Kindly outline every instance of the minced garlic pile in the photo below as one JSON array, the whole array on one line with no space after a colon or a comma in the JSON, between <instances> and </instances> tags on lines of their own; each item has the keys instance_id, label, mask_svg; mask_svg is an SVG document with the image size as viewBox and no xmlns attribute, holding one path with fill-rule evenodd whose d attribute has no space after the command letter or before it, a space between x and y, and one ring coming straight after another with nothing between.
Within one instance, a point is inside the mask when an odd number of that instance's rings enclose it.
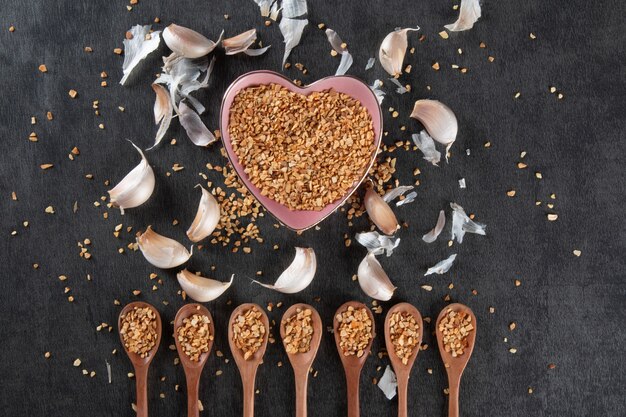
<instances>
[{"instance_id":1,"label":"minced garlic pile","mask_svg":"<svg viewBox=\"0 0 626 417\"><path fill-rule=\"evenodd\" d=\"M419 340L419 326L411 313L403 312L396 312L392 314L389 322L390 328L390 337L396 354L402 361L402 363L406 365L413 354L415 347L419 348L418 344Z\"/></svg>"},{"instance_id":2,"label":"minced garlic pile","mask_svg":"<svg viewBox=\"0 0 626 417\"><path fill-rule=\"evenodd\" d=\"M294 314L283 322L285 336L283 342L287 353L304 353L309 352L312 338L314 331L311 318L312 312L310 309L304 309L298 308Z\"/></svg>"},{"instance_id":3,"label":"minced garlic pile","mask_svg":"<svg viewBox=\"0 0 626 417\"><path fill-rule=\"evenodd\" d=\"M442 318L437 329L443 334L443 339L442 339L445 351L452 354L453 357L457 357L463 354L468 345L467 337L474 328L471 315L461 311L455 311L449 308L448 308L445 315Z\"/></svg>"},{"instance_id":4,"label":"minced garlic pile","mask_svg":"<svg viewBox=\"0 0 626 417\"><path fill-rule=\"evenodd\" d=\"M183 319L183 323L177 330L177 337L182 349L191 360L197 362L202 354L209 351L209 342L212 341L214 336L210 334L210 320L208 316L199 314L195 314L190 317Z\"/></svg>"},{"instance_id":5,"label":"minced garlic pile","mask_svg":"<svg viewBox=\"0 0 626 417\"><path fill-rule=\"evenodd\" d=\"M149 307L140 308L135 306L133 309L121 317L121 324L120 333L122 336L125 348L130 352L138 354L143 358L146 357L155 344L157 339L157 323L155 311Z\"/></svg>"},{"instance_id":6,"label":"minced garlic pile","mask_svg":"<svg viewBox=\"0 0 626 417\"><path fill-rule=\"evenodd\" d=\"M253 356L261 347L266 336L266 329L261 319L262 313L254 307L244 313L237 316L232 323L233 329L233 339L235 346L241 350L244 354L244 359L247 360Z\"/></svg>"},{"instance_id":7,"label":"minced garlic pile","mask_svg":"<svg viewBox=\"0 0 626 417\"><path fill-rule=\"evenodd\" d=\"M316 92L305 95L292 92L276 83L243 89L236 95L230 110L229 133L233 149L253 184L258 187L263 195L269 197L293 210L319 210L342 197L360 179L371 160L375 139L371 115L361 103L348 95L331 90Z\"/></svg>"},{"instance_id":8,"label":"minced garlic pile","mask_svg":"<svg viewBox=\"0 0 626 417\"><path fill-rule=\"evenodd\" d=\"M338 330L340 338L340 347L345 357L355 355L359 357L363 356L365 349L372 338L372 321L365 308L356 309L351 306L346 310L335 317L339 323Z\"/></svg>"}]
</instances>

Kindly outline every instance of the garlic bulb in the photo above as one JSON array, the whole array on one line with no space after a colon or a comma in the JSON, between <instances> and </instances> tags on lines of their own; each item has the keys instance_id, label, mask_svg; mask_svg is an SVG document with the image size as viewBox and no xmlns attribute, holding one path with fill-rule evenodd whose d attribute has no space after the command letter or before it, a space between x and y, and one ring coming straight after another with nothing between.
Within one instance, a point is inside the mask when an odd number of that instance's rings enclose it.
<instances>
[{"instance_id":1,"label":"garlic bulb","mask_svg":"<svg viewBox=\"0 0 626 417\"><path fill-rule=\"evenodd\" d=\"M436 100L423 99L416 101L410 117L417 119L422 123L431 137L436 141L442 144L446 145L446 153L454 142L456 138L458 130L458 123L455 115L449 107L442 103Z\"/></svg>"},{"instance_id":2,"label":"garlic bulb","mask_svg":"<svg viewBox=\"0 0 626 417\"><path fill-rule=\"evenodd\" d=\"M229 282L223 282L196 275L186 269L184 269L177 274L177 279L182 289L189 297L198 302L208 302L217 298L225 292L231 285L233 281L234 273L231 277Z\"/></svg>"},{"instance_id":3,"label":"garlic bulb","mask_svg":"<svg viewBox=\"0 0 626 417\"><path fill-rule=\"evenodd\" d=\"M377 227L386 235L392 235L398 229L398 222L394 213L385 200L371 187L369 187L364 198L364 205L370 218Z\"/></svg>"},{"instance_id":4,"label":"garlic bulb","mask_svg":"<svg viewBox=\"0 0 626 417\"><path fill-rule=\"evenodd\" d=\"M213 51L219 42L213 42L199 33L191 29L174 24L170 24L163 32L163 38L168 47L179 56L187 58L199 58L208 54Z\"/></svg>"},{"instance_id":5,"label":"garlic bulb","mask_svg":"<svg viewBox=\"0 0 626 417\"><path fill-rule=\"evenodd\" d=\"M396 288L392 283L373 253L368 253L358 267L358 281L362 290L370 297L382 301L387 301L391 299Z\"/></svg>"},{"instance_id":6,"label":"garlic bulb","mask_svg":"<svg viewBox=\"0 0 626 417\"><path fill-rule=\"evenodd\" d=\"M191 257L192 253L187 250L182 244L172 239L161 235L153 231L149 225L145 232L137 238L137 243L146 260L158 268L167 269L179 266L187 261Z\"/></svg>"},{"instance_id":7,"label":"garlic bulb","mask_svg":"<svg viewBox=\"0 0 626 417\"><path fill-rule=\"evenodd\" d=\"M214 231L220 220L221 214L221 209L219 204L213 195L201 186L202 194L197 213L191 225L186 233L189 239L194 242L198 242L207 237Z\"/></svg>"},{"instance_id":8,"label":"garlic bulb","mask_svg":"<svg viewBox=\"0 0 626 417\"><path fill-rule=\"evenodd\" d=\"M408 31L415 31L419 30L419 27L413 28L397 29L387 35L384 39L379 49L379 59L382 66L388 73L394 77L402 73L402 67L407 47L408 47L407 37Z\"/></svg>"},{"instance_id":9,"label":"garlic bulb","mask_svg":"<svg viewBox=\"0 0 626 417\"><path fill-rule=\"evenodd\" d=\"M131 143L139 153L142 159L140 163L132 170L112 189L108 191L111 204L115 207L119 207L122 214L124 214L124 210L128 208L133 208L139 206L148 200L152 194L155 186L155 178L154 173L148 161L142 151L135 144Z\"/></svg>"},{"instance_id":10,"label":"garlic bulb","mask_svg":"<svg viewBox=\"0 0 626 417\"><path fill-rule=\"evenodd\" d=\"M317 263L315 254L313 248L302 248L296 247L296 254L291 264L279 277L273 285L261 283L255 280L252 281L264 287L284 293L291 294L299 292L306 288L312 281L315 275Z\"/></svg>"}]
</instances>

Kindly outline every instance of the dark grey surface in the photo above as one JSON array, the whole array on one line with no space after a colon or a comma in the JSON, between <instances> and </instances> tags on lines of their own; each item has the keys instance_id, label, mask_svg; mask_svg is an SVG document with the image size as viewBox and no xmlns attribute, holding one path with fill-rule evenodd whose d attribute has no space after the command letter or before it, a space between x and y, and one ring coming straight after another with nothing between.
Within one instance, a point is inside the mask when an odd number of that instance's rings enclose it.
<instances>
[{"instance_id":1,"label":"dark grey surface","mask_svg":"<svg viewBox=\"0 0 626 417\"><path fill-rule=\"evenodd\" d=\"M427 41L409 36L417 51L404 62L414 69L402 79L414 88L404 96L389 93L382 108L399 108L399 119L387 118L388 144L421 129L408 115L414 100L428 97L442 100L455 110L461 127L451 163L432 168L415 152L397 151L399 181L410 183L415 166L422 170L417 202L395 211L410 224L396 253L380 261L399 288L391 304L405 300L415 304L425 316L436 317L446 295L473 308L479 321L478 343L461 387L462 414L468 416L626 416L624 345L626 224L624 220L624 78L624 1L487 1L476 28L443 41L436 33L457 18L450 1L310 1L310 25L290 61L304 63L311 71L305 82L333 74L338 63L317 23L336 29L354 54L355 64L349 73L369 81L386 76L379 65L367 73L363 69L385 35L395 27L420 25ZM110 354L121 347L116 332L95 332L100 322L115 323L120 308L112 302L140 299L156 304L165 322L165 335L150 375L150 411L153 416L185 415L183 368L174 365L170 322L181 303L174 271L157 271L138 253L117 254L117 249L132 241L132 233L115 240L112 233L119 222L139 230L151 223L157 231L186 242L184 233L195 212L199 194L194 188L206 163L224 164L217 145L207 150L193 147L176 126L167 137L178 137L178 146L163 145L147 154L157 174L157 189L148 203L121 216L93 205L107 190L104 180L119 181L139 160L125 138L148 148L156 131L151 122L153 94L148 84L159 69L159 53L148 59L126 87L118 86L123 58L112 54L131 25L163 19L157 30L174 21L216 38L223 27L230 36L255 26L270 51L260 58L219 56L211 87L200 95L209 110L205 120L216 129L221 93L236 76L253 69L279 69L283 50L277 25L266 28L255 4L251 1L142 1L129 13L123 1L88 1L26 2L3 0L0 6L0 78L3 98L0 112L2 269L0 284L0 339L2 343L0 409L5 416L133 416L134 382L125 376L132 368L124 354ZM207 247L192 257L189 266L222 279L235 272L237 282L220 300L207 304L217 323L216 348L229 357L225 323L234 306L243 302L312 302L328 326L337 307L351 298L370 302L351 279L365 251L356 245L346 249L342 237L368 227L364 217L349 228L343 215L333 215L317 230L299 235L273 227L269 217L259 223L267 243L253 246L252 255L232 254L227 248ZM410 415L444 415L446 381L429 325L424 340L430 347L419 355L410 385ZM326 334L314 366L319 375L309 381L310 416L339 416L345 413L344 380L331 335ZM280 344L271 345L258 376L257 416L293 416L293 379ZM200 385L206 415L227 417L241 414L239 379L235 365L211 356ZM294 245L314 247L320 260L316 280L300 294L284 297L248 283L258 269L269 283L291 260ZM458 202L488 225L488 237L469 235L464 243L448 249L445 238L428 246L419 239L450 201ZM396 415L396 401L387 401L371 380L380 376L388 360L372 357L364 368L361 391L363 416ZM459 253L455 267L445 276L422 277L426 268L453 252ZM92 261L81 260L76 242L91 238ZM545 205L554 191L558 222L547 222ZM153 293L149 273L157 272L164 283ZM516 169L520 151L527 151L527 170ZM552 84L566 95L562 102L547 91ZM184 171L165 177L174 162L186 166ZM111 362L114 384L107 384L105 361ZM109 73L109 88L100 88L100 71ZM73 162L66 157L73 145L82 152ZM102 117L94 116L91 101L99 99ZM68 304L63 287L69 286L77 301ZM470 68L465 76L449 67L453 63ZM380 327L373 351L384 346ZM81 375L82 368L98 372L94 379ZM39 143L27 141L30 131L38 132ZM40 171L41 163L55 163L53 170ZM459 190L457 179L466 178L467 190ZM80 93L74 101L67 96L71 87ZM43 213L48 204L56 208L55 216ZM268 313L277 322L284 308ZM48 109L56 115L53 122L44 120ZM433 60L442 64L439 73L430 68ZM46 75L36 69L43 62L49 67ZM432 293L419 289L422 284L434 285ZM511 188L518 190L514 199L504 193ZM83 360L80 369L71 366L75 358ZM62 273L70 277L64 284L56 278ZM545 179L536 181L533 172L541 171ZM30 115L36 115L39 124L30 126ZM580 259L572 256L573 249L583 250ZM88 44L95 50L89 55L82 51ZM271 247L276 242L284 249L276 253ZM132 289L142 289L141 297L132 296ZM512 333L507 326L514 320L518 326ZM301 75L293 69L285 73L294 78Z\"/></svg>"}]
</instances>

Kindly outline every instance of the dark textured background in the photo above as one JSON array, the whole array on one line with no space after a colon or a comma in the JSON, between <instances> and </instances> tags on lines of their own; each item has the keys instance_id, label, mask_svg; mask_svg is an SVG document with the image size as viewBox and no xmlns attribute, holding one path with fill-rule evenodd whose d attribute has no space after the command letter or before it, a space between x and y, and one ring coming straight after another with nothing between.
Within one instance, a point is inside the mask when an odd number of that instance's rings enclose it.
<instances>
[{"instance_id":1,"label":"dark textured background","mask_svg":"<svg viewBox=\"0 0 626 417\"><path fill-rule=\"evenodd\" d=\"M408 115L417 98L439 98L455 110L461 127L451 163L430 167L417 152L397 151L399 180L410 184L414 167L422 170L416 203L395 210L411 227L400 232L402 243L392 257L380 260L399 290L388 306L403 299L416 305L424 316L437 317L446 295L473 308L480 324L477 345L461 386L462 413L467 416L626 416L624 347L626 230L624 218L625 37L623 1L485 1L483 16L474 29L443 40L436 33L457 18L451 1L309 1L310 24L290 61L304 63L310 70L305 83L333 74L338 63L317 24L322 21L341 35L356 59L350 73L369 82L386 76L379 64L366 73L363 66L394 27L422 26L422 32L410 36L412 72L402 78L414 87L409 95L388 94L382 108L397 107L401 117L387 120L388 144L421 129ZM125 376L132 368L124 353L110 354L121 347L116 332L95 332L100 322L115 323L120 308L112 303L141 299L157 305L166 324L162 345L150 374L150 411L153 416L185 415L183 368L174 365L170 322L181 302L174 271L157 271L138 252L119 255L116 250L132 241L132 233L113 238L114 226L121 223L139 230L151 223L159 232L186 242L184 231L194 215L200 192L193 189L206 163L224 164L217 145L205 150L190 145L175 123L167 138L178 137L178 146L163 145L147 154L157 176L157 189L148 203L123 216L92 204L106 193L105 179L117 183L139 160L126 138L148 148L157 129L151 123L153 96L149 84L159 70L160 53L150 56L125 88L118 85L123 58L112 54L131 25L162 19L155 29L175 21L216 39L223 27L230 36L255 26L270 51L260 58L220 55L210 88L199 95L209 110L204 118L212 129L216 128L221 93L236 76L253 69L279 69L283 51L278 25L266 28L253 1L142 1L129 12L124 1L0 1L0 111L2 270L0 293L1 386L0 409L5 416L133 416L134 382ZM209 247L194 255L189 266L223 280L235 272L236 283L221 299L208 304L218 327L215 348L229 356L225 323L234 305L244 302L310 302L329 326L335 309L350 298L370 302L351 278L365 252L360 246L344 247L343 236L367 228L365 217L350 228L339 213L300 237L284 228L275 230L269 217L259 223L267 243L253 246L252 255L232 254L228 248ZM430 346L417 360L410 386L410 415L445 415L445 374L428 325L424 341ZM310 416L338 416L345 413L344 380L332 337L326 334L314 366L319 375L309 382ZM258 377L257 416L293 416L292 376L280 343L270 346ZM235 365L211 356L200 386L206 415L227 417L241 414L239 377ZM270 283L292 259L294 245L315 247L319 262L316 281L300 294L285 297L248 283L258 269ZM468 235L463 244L448 248L445 237L428 246L419 239L451 200L459 203L488 225L488 237ZM381 375L387 360L372 357L364 368L361 391L363 416L395 415L396 408L370 380ZM426 268L455 251L459 255L453 269L444 276L423 276ZM91 261L81 260L76 242L91 238ZM545 220L550 193L556 193L557 222ZM157 272L164 283L153 293L149 273ZM527 151L527 170L516 169L520 151ZM100 88L100 71L109 73L109 88ZM107 384L105 361L112 363L113 383ZM62 289L68 285L77 301L69 304ZM66 156L75 145L82 152L73 162ZM554 85L565 95L560 101L547 90ZM102 117L96 117L90 105L99 99ZM454 63L470 69L465 76L449 67ZM174 162L186 169L167 177ZM82 368L98 373L94 379L81 375ZM27 141L30 131L38 133L39 143ZM55 163L53 170L40 171L41 163ZM466 177L467 189L460 190L456 180ZM76 88L79 97L72 101L66 92ZM56 208L54 216L43 213L48 204ZM48 109L56 115L52 123L44 119ZM268 313L278 321L284 308ZM301 75L293 68L285 73L293 79ZM438 73L430 68L434 60L443 67ZM515 199L505 196L510 188L518 190ZM384 344L380 331L373 351ZM434 286L432 293L420 289L423 283ZM71 366L75 358L83 360L80 369ZM544 180L535 180L533 172L541 170ZM56 277L62 273L70 278L62 284ZM580 259L572 255L573 249L583 250ZM276 242L284 249L276 253L271 247ZM141 297L132 296L132 289L142 289ZM507 326L514 320L518 326L512 333ZM36 70L45 62L48 74Z\"/></svg>"}]
</instances>

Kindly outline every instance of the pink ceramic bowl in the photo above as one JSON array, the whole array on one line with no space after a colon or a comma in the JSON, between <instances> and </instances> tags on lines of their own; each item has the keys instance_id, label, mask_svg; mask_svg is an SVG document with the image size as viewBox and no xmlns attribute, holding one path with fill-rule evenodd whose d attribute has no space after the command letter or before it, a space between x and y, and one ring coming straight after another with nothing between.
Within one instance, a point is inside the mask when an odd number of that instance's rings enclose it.
<instances>
[{"instance_id":1,"label":"pink ceramic bowl","mask_svg":"<svg viewBox=\"0 0 626 417\"><path fill-rule=\"evenodd\" d=\"M220 117L220 126L223 144L232 165L243 183L255 197L273 216L287 227L296 231L305 230L316 225L331 214L345 202L356 190L365 178L375 159L381 141L382 127L382 113L376 97L367 84L352 76L333 76L321 79L305 87L298 87L281 74L271 71L261 70L247 73L236 79L226 91L222 101ZM292 91L302 94L331 89L351 96L359 101L369 112L372 118L375 140L375 146L368 164L361 177L343 197L324 207L321 211L299 210L292 210L268 197L262 195L259 189L251 182L233 149L229 134L229 122L230 110L235 96L241 89L271 83L278 84Z\"/></svg>"}]
</instances>

